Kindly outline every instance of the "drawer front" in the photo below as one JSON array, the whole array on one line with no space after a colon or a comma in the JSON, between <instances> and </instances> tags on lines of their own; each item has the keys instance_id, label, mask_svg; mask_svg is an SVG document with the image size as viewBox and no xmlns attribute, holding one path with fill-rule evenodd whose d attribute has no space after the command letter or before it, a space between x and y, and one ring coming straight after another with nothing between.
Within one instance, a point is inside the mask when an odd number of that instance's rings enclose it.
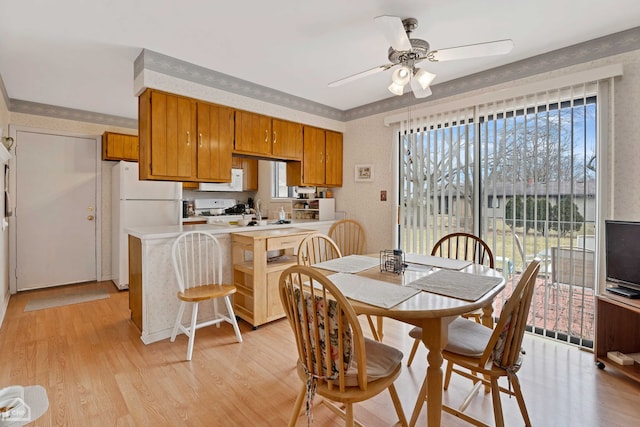
<instances>
[{"instance_id":1,"label":"drawer front","mask_svg":"<svg viewBox=\"0 0 640 427\"><path fill-rule=\"evenodd\" d=\"M292 249L290 248L297 249L300 243L307 234L301 234L299 235L289 235L276 237L272 237L267 239L267 250L269 251L273 250Z\"/></svg>"}]
</instances>

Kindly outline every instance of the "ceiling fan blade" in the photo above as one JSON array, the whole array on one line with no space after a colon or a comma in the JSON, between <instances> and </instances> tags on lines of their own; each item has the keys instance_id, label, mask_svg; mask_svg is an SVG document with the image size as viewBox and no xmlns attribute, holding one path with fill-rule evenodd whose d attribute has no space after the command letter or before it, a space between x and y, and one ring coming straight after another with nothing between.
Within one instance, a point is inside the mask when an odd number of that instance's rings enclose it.
<instances>
[{"instance_id":1,"label":"ceiling fan blade","mask_svg":"<svg viewBox=\"0 0 640 427\"><path fill-rule=\"evenodd\" d=\"M349 76L335 81L328 84L329 87L336 87L350 82L370 75L375 74L379 72L384 71L392 67L397 64L386 64Z\"/></svg>"},{"instance_id":2,"label":"ceiling fan blade","mask_svg":"<svg viewBox=\"0 0 640 427\"><path fill-rule=\"evenodd\" d=\"M510 52L514 45L512 39L506 39L490 42L482 43L435 50L428 53L427 58L429 61L436 62L453 60L479 57L505 54Z\"/></svg>"},{"instance_id":3,"label":"ceiling fan blade","mask_svg":"<svg viewBox=\"0 0 640 427\"><path fill-rule=\"evenodd\" d=\"M407 35L402 21L399 17L384 15L375 18L375 21L378 27L394 50L399 51L408 51L412 49L411 43Z\"/></svg>"},{"instance_id":4,"label":"ceiling fan blade","mask_svg":"<svg viewBox=\"0 0 640 427\"><path fill-rule=\"evenodd\" d=\"M414 79L412 78L410 82L411 87L415 97L418 98L425 98L431 95L433 93L432 92L429 86L423 89L420 84L418 80L419 79Z\"/></svg>"}]
</instances>

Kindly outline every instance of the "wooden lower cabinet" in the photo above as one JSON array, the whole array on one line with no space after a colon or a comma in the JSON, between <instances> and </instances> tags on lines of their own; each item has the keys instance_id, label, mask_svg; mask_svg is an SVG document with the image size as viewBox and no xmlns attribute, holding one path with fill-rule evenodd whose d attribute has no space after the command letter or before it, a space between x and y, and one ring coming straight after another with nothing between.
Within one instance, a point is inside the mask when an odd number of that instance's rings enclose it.
<instances>
[{"instance_id":1,"label":"wooden lower cabinet","mask_svg":"<svg viewBox=\"0 0 640 427\"><path fill-rule=\"evenodd\" d=\"M129 306L131 313L131 319L135 326L142 332L142 243L140 239L129 235L128 240L129 249L128 253L129 265Z\"/></svg>"},{"instance_id":2,"label":"wooden lower cabinet","mask_svg":"<svg viewBox=\"0 0 640 427\"><path fill-rule=\"evenodd\" d=\"M618 351L625 354L640 353L640 301L606 294L597 296L596 320L595 355L596 362L600 368L612 368L634 380L640 382L640 364L622 365L610 360L606 354L611 351Z\"/></svg>"},{"instance_id":3,"label":"wooden lower cabinet","mask_svg":"<svg viewBox=\"0 0 640 427\"><path fill-rule=\"evenodd\" d=\"M297 260L294 251L305 236L313 232L312 230L293 228L284 228L234 233L231 234L233 272L233 282L237 289L234 295L234 310L236 315L250 324L255 328L260 325L282 318L285 314L280 301L279 290L279 279L282 272L290 266L297 264Z\"/></svg>"}]
</instances>

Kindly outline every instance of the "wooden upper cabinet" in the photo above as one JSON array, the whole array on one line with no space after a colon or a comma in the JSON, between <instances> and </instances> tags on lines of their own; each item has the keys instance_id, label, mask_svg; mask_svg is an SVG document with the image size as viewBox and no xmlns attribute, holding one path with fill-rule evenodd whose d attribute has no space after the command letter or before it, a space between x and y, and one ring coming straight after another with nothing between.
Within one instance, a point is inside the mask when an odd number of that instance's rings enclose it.
<instances>
[{"instance_id":1,"label":"wooden upper cabinet","mask_svg":"<svg viewBox=\"0 0 640 427\"><path fill-rule=\"evenodd\" d=\"M140 178L154 180L192 181L196 179L196 151L197 147L196 128L196 102L192 99L148 89L139 96Z\"/></svg>"},{"instance_id":2,"label":"wooden upper cabinet","mask_svg":"<svg viewBox=\"0 0 640 427\"><path fill-rule=\"evenodd\" d=\"M139 148L138 136L109 132L105 132L102 137L102 160L131 161L137 162L139 157L138 152Z\"/></svg>"},{"instance_id":3,"label":"wooden upper cabinet","mask_svg":"<svg viewBox=\"0 0 640 427\"><path fill-rule=\"evenodd\" d=\"M232 154L234 135L234 110L230 108L202 102L197 102L197 179L218 182L231 182Z\"/></svg>"},{"instance_id":4,"label":"wooden upper cabinet","mask_svg":"<svg viewBox=\"0 0 640 427\"><path fill-rule=\"evenodd\" d=\"M301 160L303 149L303 125L274 118L272 121L272 152L273 156L282 159Z\"/></svg>"},{"instance_id":5,"label":"wooden upper cabinet","mask_svg":"<svg viewBox=\"0 0 640 427\"><path fill-rule=\"evenodd\" d=\"M235 115L235 152L258 155L271 155L272 151L272 142L271 117L244 111L236 110Z\"/></svg>"},{"instance_id":6,"label":"wooden upper cabinet","mask_svg":"<svg viewBox=\"0 0 640 427\"><path fill-rule=\"evenodd\" d=\"M343 140L343 134L309 126L303 126L303 162L292 161L287 163L287 186L322 186L335 187L342 186Z\"/></svg>"},{"instance_id":7,"label":"wooden upper cabinet","mask_svg":"<svg viewBox=\"0 0 640 427\"><path fill-rule=\"evenodd\" d=\"M326 130L325 135L325 186L332 187L341 187L343 182L343 137L342 133L335 132Z\"/></svg>"},{"instance_id":8,"label":"wooden upper cabinet","mask_svg":"<svg viewBox=\"0 0 640 427\"><path fill-rule=\"evenodd\" d=\"M244 173L243 186L244 191L258 190L258 165L256 157L287 161L287 186L342 186L343 141L341 133L274 118L250 112L238 110L152 89L146 89L139 97L139 149L140 179L192 182L231 182L232 154L237 154Z\"/></svg>"},{"instance_id":9,"label":"wooden upper cabinet","mask_svg":"<svg viewBox=\"0 0 640 427\"><path fill-rule=\"evenodd\" d=\"M325 131L318 128L308 126L304 126L304 145L302 166L303 170L303 185L324 185L325 181Z\"/></svg>"},{"instance_id":10,"label":"wooden upper cabinet","mask_svg":"<svg viewBox=\"0 0 640 427\"><path fill-rule=\"evenodd\" d=\"M243 191L258 191L258 160L256 159L239 157L234 156L232 162L233 168L238 169L242 169L243 173Z\"/></svg>"}]
</instances>

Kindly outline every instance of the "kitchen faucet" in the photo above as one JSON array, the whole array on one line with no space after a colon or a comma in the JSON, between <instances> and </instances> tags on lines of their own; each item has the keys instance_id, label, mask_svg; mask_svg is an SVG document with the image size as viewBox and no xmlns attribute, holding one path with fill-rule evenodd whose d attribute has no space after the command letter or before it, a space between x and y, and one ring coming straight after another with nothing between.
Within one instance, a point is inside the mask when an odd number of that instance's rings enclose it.
<instances>
[{"instance_id":1,"label":"kitchen faucet","mask_svg":"<svg viewBox=\"0 0 640 427\"><path fill-rule=\"evenodd\" d=\"M255 209L250 209L249 212L253 211L254 214L255 212L256 218L257 222L258 221L262 220L260 208L261 201L258 198L255 203Z\"/></svg>"}]
</instances>

